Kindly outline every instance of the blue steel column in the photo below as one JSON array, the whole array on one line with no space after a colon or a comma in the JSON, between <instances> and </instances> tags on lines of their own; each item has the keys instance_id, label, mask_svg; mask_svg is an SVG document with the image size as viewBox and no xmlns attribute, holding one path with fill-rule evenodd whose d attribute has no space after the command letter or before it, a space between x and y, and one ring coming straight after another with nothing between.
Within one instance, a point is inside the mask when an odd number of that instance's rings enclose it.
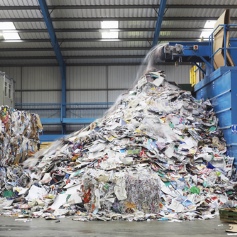
<instances>
[{"instance_id":1,"label":"blue steel column","mask_svg":"<svg viewBox=\"0 0 237 237\"><path fill-rule=\"evenodd\" d=\"M51 18L50 17L47 5L45 0L38 0L42 14L44 18L45 23L47 27L48 32L50 37L51 43L53 47L58 63L60 67L61 81L61 106L62 109L61 114L61 120L66 117L66 66L60 49L59 45L54 29ZM62 133L65 133L66 128L65 124L63 124Z\"/></svg>"},{"instance_id":2,"label":"blue steel column","mask_svg":"<svg viewBox=\"0 0 237 237\"><path fill-rule=\"evenodd\" d=\"M61 106L62 104L61 109L61 121L63 122L63 118L66 118L66 69L65 62L62 67L60 65L61 79ZM62 133L65 134L66 132L66 125L65 123L62 123Z\"/></svg>"},{"instance_id":3,"label":"blue steel column","mask_svg":"<svg viewBox=\"0 0 237 237\"><path fill-rule=\"evenodd\" d=\"M166 0L160 0L160 5L158 13L156 25L153 41L152 47L156 46L158 41L161 28L162 21L163 19L164 13L166 6Z\"/></svg>"}]
</instances>

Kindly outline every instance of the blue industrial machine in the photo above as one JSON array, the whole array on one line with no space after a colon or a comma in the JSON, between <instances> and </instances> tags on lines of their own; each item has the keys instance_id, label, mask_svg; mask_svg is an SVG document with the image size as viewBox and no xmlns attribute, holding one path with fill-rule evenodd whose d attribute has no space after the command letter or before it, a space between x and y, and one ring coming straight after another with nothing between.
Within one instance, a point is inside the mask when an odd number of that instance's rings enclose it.
<instances>
[{"instance_id":1,"label":"blue industrial machine","mask_svg":"<svg viewBox=\"0 0 237 237\"><path fill-rule=\"evenodd\" d=\"M232 25L219 25L218 27L222 28L223 32L223 45L215 51L214 51L213 47L215 39L214 35L216 28L209 37L209 41L201 42L180 42L170 43L164 46L163 46L161 59L162 57L164 61L192 62L202 71L204 76L202 80L197 83L194 87L194 92L197 99L209 99L219 120L219 127L223 132L227 145L227 152L229 156L235 157L234 164L237 168L237 66L230 66L228 60L231 56L232 64L237 65L237 38L230 38L227 43L229 31L231 31L231 27L235 27L237 25ZM221 66L216 67L215 62L215 55L219 53L222 55L223 61Z\"/></svg>"}]
</instances>

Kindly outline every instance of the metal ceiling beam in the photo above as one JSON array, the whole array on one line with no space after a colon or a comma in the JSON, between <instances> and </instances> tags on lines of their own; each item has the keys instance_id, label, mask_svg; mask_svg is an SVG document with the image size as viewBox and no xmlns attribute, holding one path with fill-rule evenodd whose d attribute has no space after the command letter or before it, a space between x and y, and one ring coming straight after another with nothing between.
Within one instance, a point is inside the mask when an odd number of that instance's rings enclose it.
<instances>
[{"instance_id":1,"label":"metal ceiling beam","mask_svg":"<svg viewBox=\"0 0 237 237\"><path fill-rule=\"evenodd\" d=\"M66 66L90 66L88 67L95 66L127 66L129 65L140 66L142 62L142 58L141 61L138 63L133 63L129 62L125 63L93 63L87 64L89 63L67 63ZM37 67L35 66L49 67L58 66L58 64L52 63L48 64L50 63L30 63L26 65L28 66L26 67ZM19 62L21 63L15 63L9 64L1 63L1 66L4 67L24 67L26 66L25 63ZM173 65L176 63L170 62L160 62L159 65ZM182 65L191 65L191 63L183 62Z\"/></svg>"},{"instance_id":2,"label":"metal ceiling beam","mask_svg":"<svg viewBox=\"0 0 237 237\"><path fill-rule=\"evenodd\" d=\"M158 6L153 4L132 4L128 5L52 5L48 6L48 9L53 10L61 9L65 10L70 9L135 9L141 9L148 8L148 9L152 8L157 9ZM183 9L184 7L185 9L192 8L190 9L196 8L194 9L201 8L224 9L229 8L237 8L237 5L231 4L233 5L227 4L217 4L219 5L213 4L184 4L186 5L180 4L167 4L167 8L174 9L179 8ZM37 6L34 5L30 6L0 6L0 10L37 10L41 9Z\"/></svg>"},{"instance_id":3,"label":"metal ceiling beam","mask_svg":"<svg viewBox=\"0 0 237 237\"><path fill-rule=\"evenodd\" d=\"M47 5L45 0L38 0L42 15L43 15L44 20L47 27L50 38L51 43L53 47L58 63L60 67L62 92L61 95L62 112L62 116L63 118L66 117L66 67L60 48L54 29L50 16ZM64 125L62 133L64 133L65 127Z\"/></svg>"},{"instance_id":4,"label":"metal ceiling beam","mask_svg":"<svg viewBox=\"0 0 237 237\"><path fill-rule=\"evenodd\" d=\"M128 51L137 50L135 51L142 50L150 50L150 47L61 47L61 52L64 51L100 51L106 51L110 50L115 51L123 51L130 50ZM33 51L50 51L53 49L51 48L46 48L40 47L42 48L0 48L0 51L3 52L11 52L24 51L24 52L28 51L32 52Z\"/></svg>"},{"instance_id":5,"label":"metal ceiling beam","mask_svg":"<svg viewBox=\"0 0 237 237\"><path fill-rule=\"evenodd\" d=\"M64 42L118 42L122 41L124 42L139 41L152 41L152 38L125 38L113 39L107 40L99 38L59 38L58 41L63 43ZM16 43L27 42L50 42L50 39L42 39L38 38L40 39L26 39L12 40L8 40L0 39L0 41L1 43L6 42L12 42Z\"/></svg>"},{"instance_id":6,"label":"metal ceiling beam","mask_svg":"<svg viewBox=\"0 0 237 237\"><path fill-rule=\"evenodd\" d=\"M119 58L144 58L145 56L145 54L141 54L143 55L104 55L80 56L64 56L64 59L106 59L110 58L114 59ZM14 56L14 59L11 55L11 57L0 57L0 60L36 60L55 60L55 57L53 56Z\"/></svg>"},{"instance_id":7,"label":"metal ceiling beam","mask_svg":"<svg viewBox=\"0 0 237 237\"><path fill-rule=\"evenodd\" d=\"M154 36L153 40L152 47L156 46L159 38L161 27L166 6L166 0L160 0L160 4L159 8L158 13L156 24L155 33L154 31Z\"/></svg>"},{"instance_id":8,"label":"metal ceiling beam","mask_svg":"<svg viewBox=\"0 0 237 237\"><path fill-rule=\"evenodd\" d=\"M54 29L56 33L70 33L89 32L103 32L107 30L103 30L100 28L57 28L59 29ZM197 32L208 31L212 29L210 28L203 28L199 27L193 28L176 28L164 27L166 28L161 28L160 32L161 31L199 31ZM154 30L154 28L120 28L118 29L111 29L112 31L123 32L153 32ZM8 32L9 33L13 32L22 33L43 33L48 32L47 29L19 29L15 30L4 30L4 32ZM237 31L236 27L232 29L235 31Z\"/></svg>"},{"instance_id":9,"label":"metal ceiling beam","mask_svg":"<svg viewBox=\"0 0 237 237\"><path fill-rule=\"evenodd\" d=\"M106 40L108 39L94 38L60 38L59 37L58 42L64 43L62 42L139 42L143 41L148 42L152 42L153 40L153 38L126 38L112 39ZM160 37L159 40L162 41L193 41L200 40L200 38L198 37L191 37L187 38L179 37ZM29 39L11 40L5 40L1 39L0 42L0 43L4 43L12 42L16 43L29 42L50 42L50 40L48 39Z\"/></svg>"},{"instance_id":10,"label":"metal ceiling beam","mask_svg":"<svg viewBox=\"0 0 237 237\"><path fill-rule=\"evenodd\" d=\"M52 43L53 48L58 62L62 71L63 71L65 67L65 63L63 57L61 53L60 48L52 23L48 10L47 4L46 4L45 0L38 0L40 7L45 23L47 27L47 30L49 34L51 43Z\"/></svg>"},{"instance_id":11,"label":"metal ceiling beam","mask_svg":"<svg viewBox=\"0 0 237 237\"><path fill-rule=\"evenodd\" d=\"M55 22L58 21L70 22L71 21L85 21L83 22L90 21L106 21L104 20L110 21L114 20L121 21L156 21L157 17L90 17L92 18L84 17L59 17L55 18L51 18L51 20ZM201 21L212 20L216 20L220 17L219 16L213 17L208 16L202 17L195 17L191 16L185 17L181 16L183 17L165 17L164 16L163 21ZM2 18L1 17L0 22L10 22L8 21L17 22L41 22L44 20L41 18L32 18L26 17L28 18ZM232 17L229 19L233 20L237 20L237 17Z\"/></svg>"}]
</instances>

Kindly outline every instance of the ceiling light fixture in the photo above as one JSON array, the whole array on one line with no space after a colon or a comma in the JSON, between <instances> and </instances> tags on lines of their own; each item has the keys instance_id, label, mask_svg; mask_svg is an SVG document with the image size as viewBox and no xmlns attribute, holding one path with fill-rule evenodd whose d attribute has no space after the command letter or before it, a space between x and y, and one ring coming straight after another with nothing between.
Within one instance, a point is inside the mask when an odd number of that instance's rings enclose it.
<instances>
[{"instance_id":1,"label":"ceiling light fixture","mask_svg":"<svg viewBox=\"0 0 237 237\"><path fill-rule=\"evenodd\" d=\"M115 29L118 29L118 21L102 21L101 24L101 28L105 31L101 32L103 40L104 39L118 39L118 31L115 31Z\"/></svg>"},{"instance_id":2,"label":"ceiling light fixture","mask_svg":"<svg viewBox=\"0 0 237 237\"><path fill-rule=\"evenodd\" d=\"M0 30L2 33L3 38L6 40L16 40L20 39L20 37L18 33L17 34L16 29L13 23L14 22L0 22Z\"/></svg>"}]
</instances>

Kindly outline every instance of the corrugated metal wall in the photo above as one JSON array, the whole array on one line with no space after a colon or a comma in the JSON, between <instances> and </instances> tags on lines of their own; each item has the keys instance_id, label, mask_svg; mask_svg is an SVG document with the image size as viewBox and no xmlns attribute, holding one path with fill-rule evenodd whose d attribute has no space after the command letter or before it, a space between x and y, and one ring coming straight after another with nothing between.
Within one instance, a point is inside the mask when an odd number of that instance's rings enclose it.
<instances>
[{"instance_id":1,"label":"corrugated metal wall","mask_svg":"<svg viewBox=\"0 0 237 237\"><path fill-rule=\"evenodd\" d=\"M141 75L143 71L139 66L95 66L91 67L87 66L80 67L72 66L67 68L67 103L101 102L114 102L120 94L131 88L138 75L137 74ZM11 77L15 80L15 103L61 103L61 79L60 72L58 67L0 67L0 71L6 72ZM165 71L167 76L167 80L176 82L178 84L189 84L189 72L190 66L177 66L163 65L159 68ZM44 111L38 110L34 110L34 112L38 112L41 117L60 117L60 110L50 110ZM67 117L75 117L79 116L78 111L74 111L72 109L67 112ZM60 126L44 126L49 131L60 130ZM73 131L77 126L67 126Z\"/></svg>"},{"instance_id":2,"label":"corrugated metal wall","mask_svg":"<svg viewBox=\"0 0 237 237\"><path fill-rule=\"evenodd\" d=\"M22 102L25 103L57 103L60 101L60 97L61 93L60 90L61 84L60 86L61 79L59 69L55 67L40 67L42 68L34 67L25 67L23 68L22 69Z\"/></svg>"},{"instance_id":3,"label":"corrugated metal wall","mask_svg":"<svg viewBox=\"0 0 237 237\"><path fill-rule=\"evenodd\" d=\"M67 67L67 88L68 92L67 95L67 103L93 102L107 102L107 80L106 67L96 66L92 67Z\"/></svg>"},{"instance_id":4,"label":"corrugated metal wall","mask_svg":"<svg viewBox=\"0 0 237 237\"><path fill-rule=\"evenodd\" d=\"M166 78L168 81L172 81L178 84L188 84L190 83L189 78L189 71L191 67L190 65L182 65L175 66L167 65L163 65L162 67L161 65L161 70L164 70L166 74Z\"/></svg>"},{"instance_id":5,"label":"corrugated metal wall","mask_svg":"<svg viewBox=\"0 0 237 237\"><path fill-rule=\"evenodd\" d=\"M114 102L119 94L132 87L133 83L136 79L139 66L97 66L89 67L86 66L82 67L67 67L67 103L94 102ZM2 67L0 70L6 73L15 80L15 84L16 94L15 99L17 103L60 103L61 97L61 81L60 72L58 67ZM190 65L177 66L163 65L159 68L165 71L167 76L167 80L176 82L178 84L185 84L189 83L189 73Z\"/></svg>"}]
</instances>

